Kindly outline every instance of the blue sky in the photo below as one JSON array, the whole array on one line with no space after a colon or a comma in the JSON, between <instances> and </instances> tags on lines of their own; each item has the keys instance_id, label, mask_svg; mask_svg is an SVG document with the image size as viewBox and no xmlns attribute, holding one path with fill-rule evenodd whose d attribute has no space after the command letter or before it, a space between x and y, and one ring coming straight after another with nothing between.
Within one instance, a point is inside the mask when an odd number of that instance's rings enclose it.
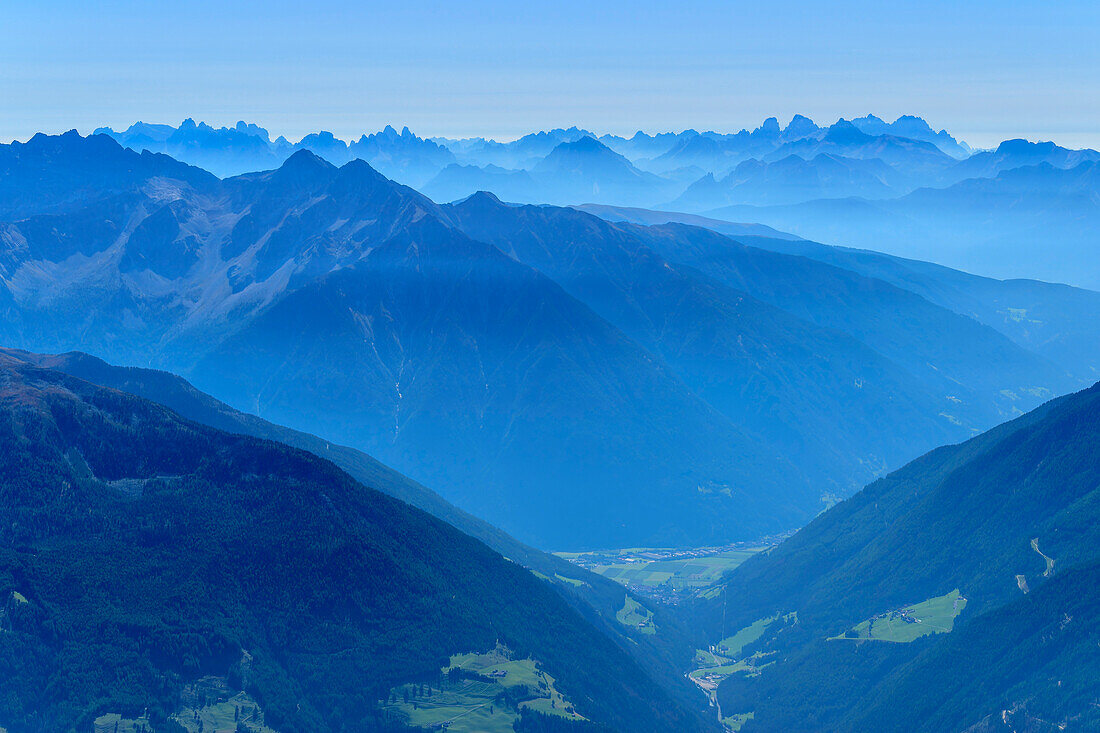
<instances>
[{"instance_id":1,"label":"blue sky","mask_svg":"<svg viewBox=\"0 0 1100 733\"><path fill-rule=\"evenodd\" d=\"M246 119L292 139L322 128L348 139L392 123L425 135L516 137L531 130L576 124L604 133L694 128L734 131L775 115L784 122L798 112L824 123L872 112L889 119L911 112L979 146L1018 136L1100 148L1100 2L798 2L559 2L537 4L470 1L447 3L397 2L49 2L8 4L0 30L0 140L24 139L36 131L90 130L99 125L123 127L135 120L176 123L188 116L220 125Z\"/></svg>"}]
</instances>

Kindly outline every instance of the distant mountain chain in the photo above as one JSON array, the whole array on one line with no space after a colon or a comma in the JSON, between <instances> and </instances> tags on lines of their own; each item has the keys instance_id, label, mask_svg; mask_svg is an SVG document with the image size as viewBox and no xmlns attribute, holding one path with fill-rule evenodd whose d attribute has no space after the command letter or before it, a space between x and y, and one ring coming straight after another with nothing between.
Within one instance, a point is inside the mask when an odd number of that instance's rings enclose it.
<instances>
[{"instance_id":1,"label":"distant mountain chain","mask_svg":"<svg viewBox=\"0 0 1100 733\"><path fill-rule=\"evenodd\" d=\"M649 205L672 198L704 174L723 176L748 159L779 160L813 151L842 151L857 158L884 157L888 163L908 162L906 154L923 158L932 169L969 156L971 149L942 130L937 133L920 118L906 115L889 124L872 114L823 128L799 114L784 129L771 117L755 130L731 134L690 130L651 136L640 131L630 138L596 134L576 127L533 133L506 143L482 138L419 138L406 127L399 132L391 126L348 143L327 132L311 133L294 144L281 135L273 141L265 128L239 121L234 127L217 128L189 119L177 126L137 122L122 132L100 127L94 134L107 134L130 149L165 153L223 177L276 167L297 150L307 149L337 166L361 158L390 178L420 188L440 202L457 199L481 189L491 190L507 200L530 203L599 203ZM498 185L469 187L471 183L490 181ZM562 173L573 174L577 180L561 180Z\"/></svg>"},{"instance_id":2,"label":"distant mountain chain","mask_svg":"<svg viewBox=\"0 0 1100 733\"><path fill-rule=\"evenodd\" d=\"M921 263L816 245L766 229L628 209L509 205L484 192L445 206L387 178L359 158L338 167L303 149L272 170L223 179L159 153L126 150L106 135L80 136L74 132L0 147L0 341L39 352L83 350L120 363L169 369L237 408L363 451L440 492L454 504L539 548L720 543L788 530L885 471L936 445L964 438L1097 378L1096 293L1064 287L988 280ZM589 138L554 148L539 167L566 179L577 160L604 144Z\"/></svg>"},{"instance_id":3,"label":"distant mountain chain","mask_svg":"<svg viewBox=\"0 0 1100 733\"><path fill-rule=\"evenodd\" d=\"M902 116L890 124L872 114L823 127L798 114L784 127L773 117L754 130L735 133L685 131L652 135L640 132L628 138L596 134L576 127L533 133L507 143L484 139L419 138L405 127L400 133L390 127L347 144L326 132L312 133L295 144L244 121L231 128L216 128L189 120L177 127L136 123L123 132L99 129L133 150L163 152L223 176L274 168L297 150L308 149L337 166L360 158L391 179L416 187L437 202L455 201L484 189L511 203L592 204L660 209L763 224L809 238L928 260L995 277L1031 277L1100 289L1095 233L1100 219L1100 186L1095 169L1100 151L1064 149L1051 142L1006 141L993 150L976 151L916 116Z\"/></svg>"}]
</instances>

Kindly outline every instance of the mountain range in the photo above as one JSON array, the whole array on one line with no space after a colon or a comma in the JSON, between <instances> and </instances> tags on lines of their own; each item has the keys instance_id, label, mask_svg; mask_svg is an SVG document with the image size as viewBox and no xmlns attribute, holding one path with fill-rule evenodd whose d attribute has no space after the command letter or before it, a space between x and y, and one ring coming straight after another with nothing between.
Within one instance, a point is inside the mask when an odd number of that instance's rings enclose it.
<instances>
[{"instance_id":1,"label":"mountain range","mask_svg":"<svg viewBox=\"0 0 1100 733\"><path fill-rule=\"evenodd\" d=\"M1008 139L992 150L974 150L942 130L937 132L920 117L905 115L890 123L871 114L822 126L798 114L784 127L773 117L755 129L732 133L687 131L623 137L573 127L533 133L507 143L484 139L419 138L406 128L399 133L392 127L347 143L327 132L313 133L293 144L281 137L272 142L264 128L242 122L231 128L217 128L187 120L178 127L137 123L123 132L99 129L132 149L165 153L223 176L274 168L297 150L309 150L337 166L360 158L391 179L417 187L437 202L457 201L483 189L508 202L645 207L765 224L803 237L923 259L993 277L1034 277L1096 288L1100 282L1090 261L1096 192L1089 165L1100 160L1098 151L1067 149L1051 143Z\"/></svg>"},{"instance_id":2,"label":"mountain range","mask_svg":"<svg viewBox=\"0 0 1100 733\"><path fill-rule=\"evenodd\" d=\"M880 250L905 257L927 260L998 278L1030 278L1067 283L1094 289L1100 286L1100 272L1095 255L1100 191L1098 187L1098 162L1089 155L1073 156L1053 155L1059 161L1083 159L1072 168L1061 168L1048 161L999 170L993 178L969 178L944 188L921 188L899 198L872 200L861 198L826 198L795 204L768 206L727 206L704 212L707 217L737 221L753 220L805 237L853 247ZM993 161L987 170L998 170Z\"/></svg>"},{"instance_id":3,"label":"mountain range","mask_svg":"<svg viewBox=\"0 0 1100 733\"><path fill-rule=\"evenodd\" d=\"M129 152L104 137L68 135L0 149L0 162L40 193L2 225L4 342L37 351L85 350L116 362L170 369L238 409L357 448L438 491L463 509L541 548L723 542L789 530L881 473L938 444L962 439L1084 383L1095 364L1084 347L1041 352L1034 342L878 275L742 243L708 229L682 225L641 226L565 208L506 205L486 193L443 207L356 160L337 168L304 149L276 169L222 180L162 155ZM82 162L93 153L106 159L93 175ZM121 171L104 187L98 171ZM1073 320L1056 305L1049 317ZM1088 340L1087 324L1073 338Z\"/></svg>"}]
</instances>

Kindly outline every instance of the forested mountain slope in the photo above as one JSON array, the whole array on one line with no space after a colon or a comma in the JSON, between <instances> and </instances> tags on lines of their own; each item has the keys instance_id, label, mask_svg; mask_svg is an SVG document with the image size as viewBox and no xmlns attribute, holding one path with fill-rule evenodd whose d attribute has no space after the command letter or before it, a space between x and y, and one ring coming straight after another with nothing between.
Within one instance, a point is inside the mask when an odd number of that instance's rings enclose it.
<instances>
[{"instance_id":1,"label":"forested mountain slope","mask_svg":"<svg viewBox=\"0 0 1100 733\"><path fill-rule=\"evenodd\" d=\"M1025 648L1038 644L1045 656L1032 668L988 669L953 703L951 725L960 728L979 722L998 704L1026 706L1028 680L1041 688L1049 674L1079 681L1073 661L1096 643L1074 629L1085 628L1096 609L1095 585L1092 596L1074 600L1070 589L1085 587L1100 546L1100 386L1055 400L1013 421L960 445L940 448L869 486L855 496L824 513L778 548L749 560L732 573L722 595L705 602L700 620L714 640L728 636L758 619L798 613L794 623L772 625L751 648L775 661L755 678L733 675L723 683L718 696L725 710L755 709L754 730L813 729L816 726L862 729L841 722L858 720L877 700L903 699L890 685L913 685L916 678L932 679L944 644L961 650L954 636L974 640L963 659L988 659L1010 639L989 633L985 624L1003 624L1006 617L1034 618L1013 631ZM909 644L860 640L848 631L862 622L928 600L949 597L954 590L965 599L957 632L923 637ZM1067 638L1038 634L1052 613L1050 603L1074 601L1064 612L1072 618L1076 607L1086 624L1072 629ZM1087 713L1086 704L1061 712L1075 716ZM1032 606L1016 600L1035 593Z\"/></svg>"},{"instance_id":2,"label":"forested mountain slope","mask_svg":"<svg viewBox=\"0 0 1100 733\"><path fill-rule=\"evenodd\" d=\"M272 440L307 451L333 462L357 481L432 514L544 578L589 621L628 651L652 676L689 707L697 707L700 702L696 689L682 678L682 670L691 656L690 635L671 611L638 598L654 615L654 622L660 629L660 634L643 634L615 620L624 605L627 592L620 584L524 544L494 526L459 509L434 492L381 463L365 453L243 413L203 393L178 376L162 371L112 365L78 351L59 355L43 355L1 348L2 355L28 364L57 371L162 404L184 418L219 430Z\"/></svg>"},{"instance_id":3,"label":"forested mountain slope","mask_svg":"<svg viewBox=\"0 0 1100 733\"><path fill-rule=\"evenodd\" d=\"M85 727L101 712L137 714L146 709L159 724L176 711L183 685L208 674L242 686L263 706L267 722L281 731L374 730L391 725L377 706L393 686L407 681L436 680L450 653L491 650L498 642L540 661L585 717L625 730L702 729L702 725L670 701L619 648L580 618L551 587L449 525L354 481L329 462L274 442L220 432L182 419L162 406L5 356L0 367L0 459L6 479L0 491L0 592L6 601L0 619L0 666L7 681L0 705L0 724L16 733Z\"/></svg>"}]
</instances>

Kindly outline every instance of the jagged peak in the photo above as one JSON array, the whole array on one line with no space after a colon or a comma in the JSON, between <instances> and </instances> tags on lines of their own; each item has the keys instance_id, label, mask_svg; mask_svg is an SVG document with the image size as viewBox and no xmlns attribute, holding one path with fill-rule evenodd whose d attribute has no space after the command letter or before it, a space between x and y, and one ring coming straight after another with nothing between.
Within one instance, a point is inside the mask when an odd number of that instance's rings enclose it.
<instances>
[{"instance_id":1,"label":"jagged peak","mask_svg":"<svg viewBox=\"0 0 1100 733\"><path fill-rule=\"evenodd\" d=\"M848 142L868 140L873 137L861 131L850 121L840 118L835 124L829 127L826 133L825 139L831 141L837 141Z\"/></svg>"},{"instance_id":2,"label":"jagged peak","mask_svg":"<svg viewBox=\"0 0 1100 733\"><path fill-rule=\"evenodd\" d=\"M758 133L771 135L773 134L778 135L781 131L778 120L775 116L766 118L763 122L754 132Z\"/></svg>"},{"instance_id":3,"label":"jagged peak","mask_svg":"<svg viewBox=\"0 0 1100 733\"><path fill-rule=\"evenodd\" d=\"M588 135L585 135L573 141L564 141L560 143L555 147L554 151L578 151L582 152L595 151L603 151L614 152L602 142Z\"/></svg>"},{"instance_id":4,"label":"jagged peak","mask_svg":"<svg viewBox=\"0 0 1100 733\"><path fill-rule=\"evenodd\" d=\"M317 143L329 145L334 145L338 144L347 147L347 144L342 140L336 138L332 132L323 130L318 132L312 133L304 137L299 143L299 145L313 144Z\"/></svg>"},{"instance_id":5,"label":"jagged peak","mask_svg":"<svg viewBox=\"0 0 1100 733\"><path fill-rule=\"evenodd\" d=\"M809 118L800 114L795 114L789 123L783 130L783 134L789 137L796 135L805 135L819 130L818 125Z\"/></svg>"},{"instance_id":6,"label":"jagged peak","mask_svg":"<svg viewBox=\"0 0 1100 733\"><path fill-rule=\"evenodd\" d=\"M13 143L13 146L23 146L31 150L65 149L70 150L80 149L90 151L121 151L125 150L114 138L107 134L99 133L94 133L86 137L82 136L75 128L57 135L51 135L40 132L31 137L26 143Z\"/></svg>"},{"instance_id":7,"label":"jagged peak","mask_svg":"<svg viewBox=\"0 0 1100 733\"><path fill-rule=\"evenodd\" d=\"M906 114L898 117L893 124L897 125L899 122L903 125L910 124L920 127L922 129L926 130L930 133L934 132L931 126L922 117Z\"/></svg>"}]
</instances>

